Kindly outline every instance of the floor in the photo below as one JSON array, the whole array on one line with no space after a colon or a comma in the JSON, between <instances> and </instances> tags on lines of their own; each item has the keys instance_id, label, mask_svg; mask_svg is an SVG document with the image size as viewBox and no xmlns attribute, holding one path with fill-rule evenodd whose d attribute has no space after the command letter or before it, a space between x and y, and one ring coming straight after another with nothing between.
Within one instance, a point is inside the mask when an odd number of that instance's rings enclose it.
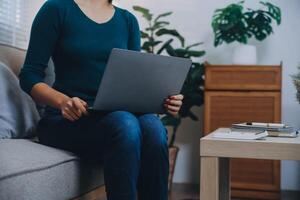
<instances>
[{"instance_id":1,"label":"floor","mask_svg":"<svg viewBox=\"0 0 300 200\"><path fill-rule=\"evenodd\" d=\"M198 185L182 184L173 184L173 186L172 191L170 195L169 200L199 200L199 187ZM300 200L300 192L295 192L283 191L281 200ZM100 200L106 200L105 198L103 199L97 199ZM234 200L242 200L240 199L231 199Z\"/></svg>"},{"instance_id":2,"label":"floor","mask_svg":"<svg viewBox=\"0 0 300 200\"><path fill-rule=\"evenodd\" d=\"M199 186L197 185L179 184L173 184L172 194L171 192L170 197L170 199L168 200L199 200ZM294 192L286 191L282 191L282 196L281 200L300 200L300 192ZM239 199L231 199L234 200L241 200Z\"/></svg>"}]
</instances>

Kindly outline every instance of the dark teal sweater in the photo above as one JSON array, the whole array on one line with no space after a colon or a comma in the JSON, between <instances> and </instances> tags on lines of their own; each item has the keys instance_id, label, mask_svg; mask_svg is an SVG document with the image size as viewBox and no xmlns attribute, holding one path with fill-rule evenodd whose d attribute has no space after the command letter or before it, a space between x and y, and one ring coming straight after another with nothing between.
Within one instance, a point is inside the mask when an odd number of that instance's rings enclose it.
<instances>
[{"instance_id":1,"label":"dark teal sweater","mask_svg":"<svg viewBox=\"0 0 300 200\"><path fill-rule=\"evenodd\" d=\"M38 83L43 82L45 75L45 69L48 65L51 56L55 66L55 73L56 77L53 88L71 97L78 97L92 104L96 95L108 58L112 48L119 48L140 51L140 34L138 22L134 15L126 10L116 7L114 15L109 21L100 24L87 17L73 0L48 0L42 7L35 18L32 27L30 41L24 65L20 74L20 85L29 95L33 86Z\"/></svg>"}]
</instances>

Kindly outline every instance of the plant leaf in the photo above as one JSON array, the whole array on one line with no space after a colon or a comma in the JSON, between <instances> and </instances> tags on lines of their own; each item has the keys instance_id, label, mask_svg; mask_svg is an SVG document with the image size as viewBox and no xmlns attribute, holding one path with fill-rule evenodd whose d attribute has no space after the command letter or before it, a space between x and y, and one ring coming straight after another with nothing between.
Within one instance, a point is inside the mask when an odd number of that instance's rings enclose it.
<instances>
[{"instance_id":1,"label":"plant leaf","mask_svg":"<svg viewBox=\"0 0 300 200\"><path fill-rule=\"evenodd\" d=\"M177 57L177 55L175 50L170 44L168 45L167 45L165 49L166 49L167 53L171 56L173 56Z\"/></svg>"},{"instance_id":2,"label":"plant leaf","mask_svg":"<svg viewBox=\"0 0 300 200\"><path fill-rule=\"evenodd\" d=\"M161 47L157 52L157 54L161 54L167 47L168 46L173 42L173 39L172 38L170 39L164 43Z\"/></svg>"},{"instance_id":3,"label":"plant leaf","mask_svg":"<svg viewBox=\"0 0 300 200\"><path fill-rule=\"evenodd\" d=\"M150 40L145 42L144 42L142 46L142 49L146 51L147 52L152 53L154 52L152 52L154 47L163 42L161 41L154 41Z\"/></svg>"},{"instance_id":4,"label":"plant leaf","mask_svg":"<svg viewBox=\"0 0 300 200\"><path fill-rule=\"evenodd\" d=\"M160 18L168 16L172 14L174 12L165 12L167 13L163 13L157 16L154 20L154 22L157 22Z\"/></svg>"},{"instance_id":5,"label":"plant leaf","mask_svg":"<svg viewBox=\"0 0 300 200\"><path fill-rule=\"evenodd\" d=\"M220 45L224 42L229 43L236 41L241 41L239 42L247 43L248 36L247 27L246 21L245 21L243 13L243 1L242 1L237 4L231 4L226 7L223 9L219 9L214 13L213 17L212 24L211 23L214 32L215 38L214 45L216 46Z\"/></svg>"},{"instance_id":6,"label":"plant leaf","mask_svg":"<svg viewBox=\"0 0 300 200\"><path fill-rule=\"evenodd\" d=\"M281 23L281 9L273 4L272 4L268 2L263 2L261 1L260 3L265 6L266 6L268 10L268 14L276 21L277 25L280 25Z\"/></svg>"},{"instance_id":7,"label":"plant leaf","mask_svg":"<svg viewBox=\"0 0 300 200\"><path fill-rule=\"evenodd\" d=\"M149 38L150 37L149 34L143 31L139 31L141 32L141 38Z\"/></svg>"},{"instance_id":8,"label":"plant leaf","mask_svg":"<svg viewBox=\"0 0 300 200\"><path fill-rule=\"evenodd\" d=\"M169 22L163 21L159 21L161 22L156 22L155 24L150 27L146 28L146 31L154 31L161 28L166 27L164 26L169 25Z\"/></svg>"},{"instance_id":9,"label":"plant leaf","mask_svg":"<svg viewBox=\"0 0 300 200\"><path fill-rule=\"evenodd\" d=\"M205 53L205 51L194 51L181 48L177 49L174 50L177 56L180 57L187 58L196 57L200 57L204 55Z\"/></svg>"},{"instance_id":10,"label":"plant leaf","mask_svg":"<svg viewBox=\"0 0 300 200\"><path fill-rule=\"evenodd\" d=\"M167 35L171 35L179 39L181 43L182 46L184 46L185 39L181 36L177 30L173 29L167 29L163 28L159 30L156 33L157 36Z\"/></svg>"},{"instance_id":11,"label":"plant leaf","mask_svg":"<svg viewBox=\"0 0 300 200\"><path fill-rule=\"evenodd\" d=\"M143 17L149 21L153 20L152 19L152 15L153 16L150 12L149 9L143 8L145 7L137 6L133 6L133 8L134 10L143 14Z\"/></svg>"},{"instance_id":12,"label":"plant leaf","mask_svg":"<svg viewBox=\"0 0 300 200\"><path fill-rule=\"evenodd\" d=\"M246 18L248 26L248 28L251 33L257 40L261 41L263 40L269 35L273 32L272 25L271 27L272 20L270 16L264 11L259 11L261 10L257 11L253 11L246 13L247 18Z\"/></svg>"},{"instance_id":13,"label":"plant leaf","mask_svg":"<svg viewBox=\"0 0 300 200\"><path fill-rule=\"evenodd\" d=\"M204 51L193 51L189 50L188 53L189 57L203 57L201 56L205 55L206 52Z\"/></svg>"},{"instance_id":14,"label":"plant leaf","mask_svg":"<svg viewBox=\"0 0 300 200\"><path fill-rule=\"evenodd\" d=\"M147 42L144 42L141 48L142 49L146 52L149 52L150 54L151 50L151 45L149 41L145 41Z\"/></svg>"},{"instance_id":15,"label":"plant leaf","mask_svg":"<svg viewBox=\"0 0 300 200\"><path fill-rule=\"evenodd\" d=\"M188 50L191 48L204 44L203 42L198 42L200 43L195 43L186 47L187 51Z\"/></svg>"}]
</instances>

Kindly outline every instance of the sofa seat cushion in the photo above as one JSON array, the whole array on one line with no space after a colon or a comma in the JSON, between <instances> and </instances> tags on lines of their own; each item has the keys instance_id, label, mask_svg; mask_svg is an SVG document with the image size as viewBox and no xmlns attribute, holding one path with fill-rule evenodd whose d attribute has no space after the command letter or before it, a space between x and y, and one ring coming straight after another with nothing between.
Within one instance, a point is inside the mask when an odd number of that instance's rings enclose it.
<instances>
[{"instance_id":1,"label":"sofa seat cushion","mask_svg":"<svg viewBox=\"0 0 300 200\"><path fill-rule=\"evenodd\" d=\"M39 144L29 140L19 139L9 139L5 140L0 140L0 199L9 199L13 200L22 197L22 199L35 200L54 200L52 199L61 200L70 199L83 194L99 186L104 185L103 172L102 168L99 164L82 162L79 157L72 153Z\"/></svg>"}]
</instances>

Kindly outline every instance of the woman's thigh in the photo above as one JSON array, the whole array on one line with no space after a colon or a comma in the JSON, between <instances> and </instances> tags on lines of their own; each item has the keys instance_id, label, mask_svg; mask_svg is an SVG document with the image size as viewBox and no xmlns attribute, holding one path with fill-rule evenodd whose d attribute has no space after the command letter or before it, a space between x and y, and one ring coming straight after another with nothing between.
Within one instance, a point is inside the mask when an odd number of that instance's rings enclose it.
<instances>
[{"instance_id":1,"label":"woman's thigh","mask_svg":"<svg viewBox=\"0 0 300 200\"><path fill-rule=\"evenodd\" d=\"M99 116L85 116L74 122L69 121L59 114L51 114L53 115L48 115L41 119L38 125L38 136L41 143L50 146L66 150L71 151L78 154L87 155L101 152L101 147L103 147L104 135L101 130L101 127L98 121Z\"/></svg>"},{"instance_id":2,"label":"woman's thigh","mask_svg":"<svg viewBox=\"0 0 300 200\"><path fill-rule=\"evenodd\" d=\"M107 145L111 142L113 138L116 138L116 134L120 134L125 133L122 135L118 135L118 138L122 138L126 139L127 136L131 138L134 136L126 133L135 133L139 127L139 122L133 114L123 111L115 111L117 112L94 113L88 116L81 117L78 121L72 122L66 119L59 113L48 115L40 120L38 127L38 135L41 142L46 145L74 152L83 156L100 156L104 152ZM132 129L131 131L127 129Z\"/></svg>"}]
</instances>

